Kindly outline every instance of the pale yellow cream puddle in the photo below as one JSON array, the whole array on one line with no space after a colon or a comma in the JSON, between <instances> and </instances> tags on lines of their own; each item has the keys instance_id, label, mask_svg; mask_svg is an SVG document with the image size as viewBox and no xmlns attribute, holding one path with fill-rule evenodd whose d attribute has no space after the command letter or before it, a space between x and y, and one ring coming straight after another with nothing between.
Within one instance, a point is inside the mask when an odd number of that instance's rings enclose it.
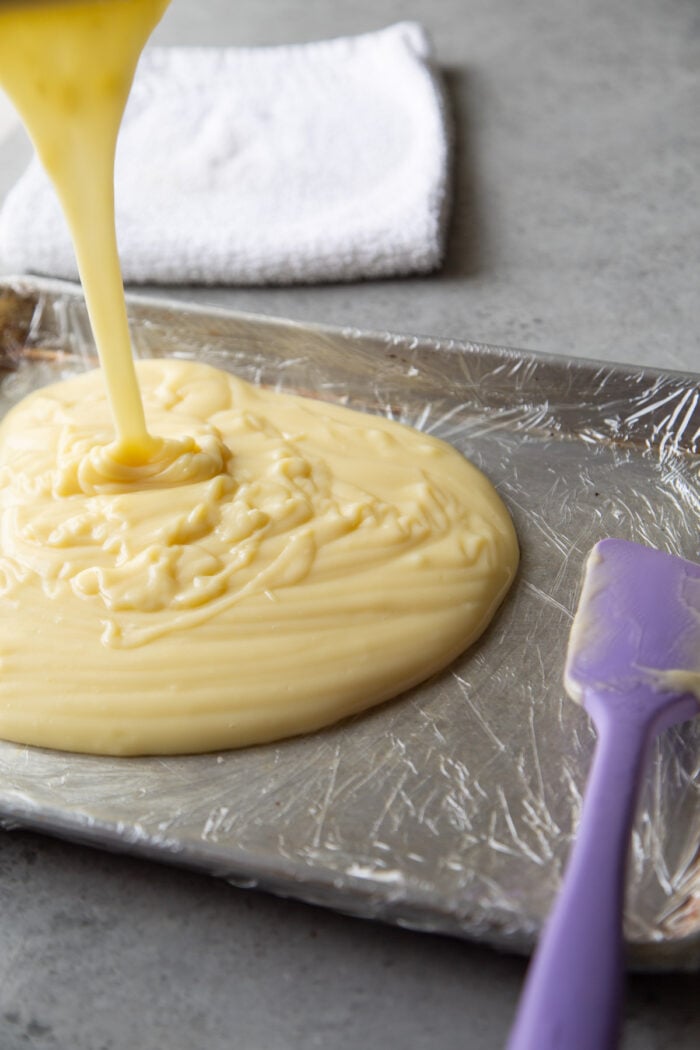
<instances>
[{"instance_id":1,"label":"pale yellow cream puddle","mask_svg":"<svg viewBox=\"0 0 700 1050\"><path fill-rule=\"evenodd\" d=\"M14 408L0 427L0 737L59 749L115 754L198 752L262 742L318 728L398 694L443 668L482 633L513 579L519 555L509 513L486 478L449 445L399 424L311 400L258 390L228 374L194 362L132 360L114 228L113 163L117 132L138 56L168 0L88 0L70 3L0 4L0 81L14 99L58 192L69 221L102 369L39 391Z\"/></svg>"}]
</instances>

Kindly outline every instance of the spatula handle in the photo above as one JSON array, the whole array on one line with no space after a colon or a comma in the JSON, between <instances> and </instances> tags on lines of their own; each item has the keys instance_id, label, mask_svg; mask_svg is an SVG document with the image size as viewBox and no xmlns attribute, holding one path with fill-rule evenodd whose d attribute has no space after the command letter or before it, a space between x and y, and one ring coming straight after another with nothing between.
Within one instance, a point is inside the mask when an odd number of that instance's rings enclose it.
<instances>
[{"instance_id":1,"label":"spatula handle","mask_svg":"<svg viewBox=\"0 0 700 1050\"><path fill-rule=\"evenodd\" d=\"M628 695L626 705L616 712L609 697L586 697L586 706L598 730L598 739L584 799L582 815L561 891L546 925L529 971L507 1050L612 1050L618 1043L624 974L622 921L627 852L641 776L654 722L633 709Z\"/></svg>"}]
</instances>

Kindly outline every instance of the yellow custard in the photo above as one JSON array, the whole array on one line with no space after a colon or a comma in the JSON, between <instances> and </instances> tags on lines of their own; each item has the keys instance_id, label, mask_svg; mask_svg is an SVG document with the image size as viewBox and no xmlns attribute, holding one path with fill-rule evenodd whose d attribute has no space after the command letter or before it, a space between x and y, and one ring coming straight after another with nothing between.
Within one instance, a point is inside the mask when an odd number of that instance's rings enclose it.
<instances>
[{"instance_id":1,"label":"yellow custard","mask_svg":"<svg viewBox=\"0 0 700 1050\"><path fill-rule=\"evenodd\" d=\"M0 81L14 98L55 185L70 224L102 369L36 392L10 412L0 428L0 738L61 749L116 754L196 752L262 742L317 728L391 697L444 667L483 631L515 575L519 551L510 518L491 484L452 447L409 428L327 404L256 389L226 373L189 361L132 361L114 229L112 167L117 131L139 52L166 5L166 0L60 2L0 5Z\"/></svg>"},{"instance_id":2,"label":"yellow custard","mask_svg":"<svg viewBox=\"0 0 700 1050\"><path fill-rule=\"evenodd\" d=\"M216 476L202 481L149 486L79 477L85 449L110 429L109 411L99 372L38 391L11 412L0 429L1 600L6 612L0 639L0 736L56 747L114 753L199 751L248 744L312 729L390 697L444 666L481 633L512 579L517 554L512 526L489 482L450 446L408 428L323 403L263 391L196 362L145 361L138 368L148 418L159 432L186 433L231 450Z\"/></svg>"}]
</instances>

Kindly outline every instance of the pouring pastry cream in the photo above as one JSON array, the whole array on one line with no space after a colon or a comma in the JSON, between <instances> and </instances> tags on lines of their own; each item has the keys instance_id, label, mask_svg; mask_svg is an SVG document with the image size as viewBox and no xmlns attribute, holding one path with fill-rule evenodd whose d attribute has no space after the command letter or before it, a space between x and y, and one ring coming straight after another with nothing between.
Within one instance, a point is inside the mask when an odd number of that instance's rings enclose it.
<instances>
[{"instance_id":1,"label":"pouring pastry cream","mask_svg":"<svg viewBox=\"0 0 700 1050\"><path fill-rule=\"evenodd\" d=\"M114 230L113 159L118 128L140 51L168 0L59 0L41 3L0 2L0 82L14 100L55 185L70 226L102 369L41 390L10 411L0 429L0 736L14 741L69 750L115 754L196 752L252 744L314 729L398 694L445 666L482 633L514 577L519 553L511 519L489 481L447 444L384 419L252 387L230 375L194 362L132 360Z\"/></svg>"}]
</instances>

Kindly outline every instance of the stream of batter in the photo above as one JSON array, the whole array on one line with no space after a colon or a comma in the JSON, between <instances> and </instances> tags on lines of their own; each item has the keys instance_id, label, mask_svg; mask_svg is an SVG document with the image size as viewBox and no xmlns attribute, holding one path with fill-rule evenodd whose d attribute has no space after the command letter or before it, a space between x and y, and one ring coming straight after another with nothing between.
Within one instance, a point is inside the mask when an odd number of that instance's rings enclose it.
<instances>
[{"instance_id":1,"label":"stream of batter","mask_svg":"<svg viewBox=\"0 0 700 1050\"><path fill-rule=\"evenodd\" d=\"M102 368L38 391L11 410L0 428L0 737L58 749L110 754L185 753L244 746L315 729L394 696L443 668L482 633L515 576L518 543L508 513L488 480L449 445L399 424L315 401L261 390L201 363L170 360L133 362L114 229L113 164L118 129L140 52L168 0L47 0L37 3L0 3L0 81L14 100L58 192L71 232Z\"/></svg>"}]
</instances>

